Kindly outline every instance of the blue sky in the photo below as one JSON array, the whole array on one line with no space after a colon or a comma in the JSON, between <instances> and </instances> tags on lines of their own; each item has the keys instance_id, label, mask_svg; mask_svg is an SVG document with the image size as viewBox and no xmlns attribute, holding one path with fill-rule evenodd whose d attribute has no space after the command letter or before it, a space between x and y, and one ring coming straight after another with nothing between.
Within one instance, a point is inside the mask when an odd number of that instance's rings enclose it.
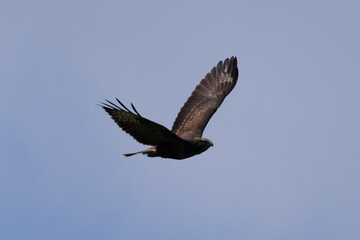
<instances>
[{"instance_id":1,"label":"blue sky","mask_svg":"<svg viewBox=\"0 0 360 240\"><path fill-rule=\"evenodd\" d=\"M0 187L0 239L273 239L360 239L360 201L360 124L360 46L360 5L357 1L144 1L1 1L0 6ZM121 154L145 149L120 129L97 104L104 99L118 98L128 105L132 102L143 116L170 128L179 110L197 84L217 62L231 56L237 56L240 73L237 85L208 124L203 136L214 141L214 147L202 154L183 161L153 159L138 155L125 159Z\"/></svg>"}]
</instances>

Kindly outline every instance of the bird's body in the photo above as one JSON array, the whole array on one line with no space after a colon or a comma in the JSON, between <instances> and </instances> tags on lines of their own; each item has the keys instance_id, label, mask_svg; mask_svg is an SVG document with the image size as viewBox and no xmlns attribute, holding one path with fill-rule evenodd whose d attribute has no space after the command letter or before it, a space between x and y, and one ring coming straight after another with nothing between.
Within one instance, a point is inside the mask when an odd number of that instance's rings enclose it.
<instances>
[{"instance_id":1,"label":"bird's body","mask_svg":"<svg viewBox=\"0 0 360 240\"><path fill-rule=\"evenodd\" d=\"M210 146L214 146L213 145L210 140L204 139L203 141L191 140L187 140L183 139L173 143L171 142L166 142L139 152L128 154L124 154L126 157L131 156L138 153L143 153L150 157L159 157L175 159L180 160L191 157L195 155L199 154L207 150Z\"/></svg>"},{"instance_id":2,"label":"bird's body","mask_svg":"<svg viewBox=\"0 0 360 240\"><path fill-rule=\"evenodd\" d=\"M198 85L180 111L175 121L171 131L165 127L149 120L141 116L137 111L133 105L131 105L134 111L133 113L127 108L117 99L120 107L109 101L102 106L105 110L121 128L139 142L152 147L142 151L123 155L130 156L140 153L145 154L150 157L159 157L177 159L183 159L188 158L206 151L209 147L214 145L211 141L202 137L203 131L211 117L219 107L225 98L231 91L236 84L238 76L237 60L235 56L224 61L220 61L217 66L212 69Z\"/></svg>"}]
</instances>

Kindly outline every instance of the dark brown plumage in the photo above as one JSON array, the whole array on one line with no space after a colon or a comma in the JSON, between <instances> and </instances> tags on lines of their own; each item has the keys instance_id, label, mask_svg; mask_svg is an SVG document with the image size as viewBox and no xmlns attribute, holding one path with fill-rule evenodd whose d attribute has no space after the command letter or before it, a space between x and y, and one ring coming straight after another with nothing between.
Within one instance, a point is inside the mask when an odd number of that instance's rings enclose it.
<instances>
[{"instance_id":1,"label":"dark brown plumage","mask_svg":"<svg viewBox=\"0 0 360 240\"><path fill-rule=\"evenodd\" d=\"M174 123L171 131L165 127L149 120L140 115L132 104L131 105L134 112L125 107L118 99L116 99L120 106L118 106L106 99L107 103L102 103L104 109L121 128L139 142L146 145L151 145L152 147L139 152L123 155L127 156L131 156L135 154L142 153L150 157L159 157L177 159L184 159L206 151L209 147L213 145L212 141L202 138L202 134L208 122L212 116L220 106L224 99L229 94L236 84L238 78L237 57L232 57L223 62L221 61L201 81L192 93L180 111Z\"/></svg>"}]
</instances>

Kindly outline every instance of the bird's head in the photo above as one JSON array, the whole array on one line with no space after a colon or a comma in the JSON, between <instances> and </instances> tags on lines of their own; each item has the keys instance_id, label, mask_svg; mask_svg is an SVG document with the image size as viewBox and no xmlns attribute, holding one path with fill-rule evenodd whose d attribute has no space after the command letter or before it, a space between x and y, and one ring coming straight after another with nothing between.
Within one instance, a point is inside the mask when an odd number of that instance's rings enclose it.
<instances>
[{"instance_id":1,"label":"bird's head","mask_svg":"<svg viewBox=\"0 0 360 240\"><path fill-rule=\"evenodd\" d=\"M211 140L204 138L195 138L195 140L199 145L202 150L203 151L207 150L209 147L213 146L213 142Z\"/></svg>"}]
</instances>

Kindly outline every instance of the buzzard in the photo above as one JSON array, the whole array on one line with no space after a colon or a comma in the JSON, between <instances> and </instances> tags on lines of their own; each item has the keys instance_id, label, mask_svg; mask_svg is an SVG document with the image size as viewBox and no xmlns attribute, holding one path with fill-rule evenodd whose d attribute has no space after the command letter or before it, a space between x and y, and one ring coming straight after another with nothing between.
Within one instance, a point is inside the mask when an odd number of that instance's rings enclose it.
<instances>
[{"instance_id":1,"label":"buzzard","mask_svg":"<svg viewBox=\"0 0 360 240\"><path fill-rule=\"evenodd\" d=\"M212 116L220 106L224 99L229 94L236 84L238 78L237 57L226 58L224 62L220 61L200 82L179 112L171 131L165 127L141 116L132 103L131 105L133 112L130 110L116 98L119 106L107 100L101 105L104 109L118 125L121 128L139 142L146 145L151 145L152 147L135 153L123 154L127 157L140 153L144 154L150 157L161 157L181 160L201 153L207 150L214 143L210 140L202 137L203 130Z\"/></svg>"}]
</instances>

